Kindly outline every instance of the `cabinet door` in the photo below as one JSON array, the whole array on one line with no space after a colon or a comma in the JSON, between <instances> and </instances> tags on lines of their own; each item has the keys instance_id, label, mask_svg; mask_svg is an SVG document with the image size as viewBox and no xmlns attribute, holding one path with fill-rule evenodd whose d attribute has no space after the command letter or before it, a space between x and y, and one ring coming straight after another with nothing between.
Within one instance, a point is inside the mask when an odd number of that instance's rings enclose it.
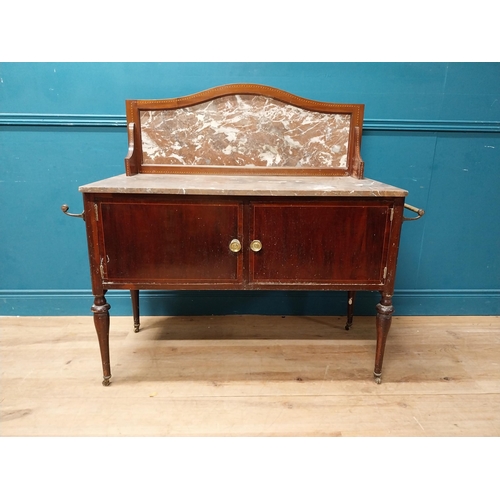
<instances>
[{"instance_id":1,"label":"cabinet door","mask_svg":"<svg viewBox=\"0 0 500 500\"><path fill-rule=\"evenodd\" d=\"M388 251L391 206L388 201L345 202L339 201L327 203L316 202L288 205L278 203L256 204L252 205L252 216L251 239L261 241L262 249L256 252L250 251L249 269L251 283L264 285L277 284L289 285L298 284L324 285L333 284L383 284Z\"/></svg>"},{"instance_id":2,"label":"cabinet door","mask_svg":"<svg viewBox=\"0 0 500 500\"><path fill-rule=\"evenodd\" d=\"M239 238L242 232L242 207L235 203L213 203L162 201L152 201L145 196L144 200L104 201L100 203L100 225L102 234L104 279L111 283L119 282L172 284L234 283L242 280L242 261L241 252L235 253L228 248L232 239Z\"/></svg>"}]
</instances>

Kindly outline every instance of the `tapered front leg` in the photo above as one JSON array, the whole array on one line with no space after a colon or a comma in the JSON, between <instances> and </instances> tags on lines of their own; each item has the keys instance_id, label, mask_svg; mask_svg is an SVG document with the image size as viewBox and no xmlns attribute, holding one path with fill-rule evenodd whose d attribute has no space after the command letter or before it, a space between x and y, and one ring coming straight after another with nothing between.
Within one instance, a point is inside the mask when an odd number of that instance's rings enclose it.
<instances>
[{"instance_id":1,"label":"tapered front leg","mask_svg":"<svg viewBox=\"0 0 500 500\"><path fill-rule=\"evenodd\" d=\"M386 341L391 324L394 308L392 304L392 295L382 293L382 298L379 304L376 305L377 311L376 323L377 335L376 351L374 376L377 383L380 384L381 382L382 367Z\"/></svg>"},{"instance_id":2,"label":"tapered front leg","mask_svg":"<svg viewBox=\"0 0 500 500\"><path fill-rule=\"evenodd\" d=\"M104 294L95 296L93 305L91 309L94 314L94 323L98 338L100 348L103 371L103 380L102 384L107 387L110 383L111 374L110 367L109 342L109 332L110 320L109 313L110 305L106 302Z\"/></svg>"}]
</instances>

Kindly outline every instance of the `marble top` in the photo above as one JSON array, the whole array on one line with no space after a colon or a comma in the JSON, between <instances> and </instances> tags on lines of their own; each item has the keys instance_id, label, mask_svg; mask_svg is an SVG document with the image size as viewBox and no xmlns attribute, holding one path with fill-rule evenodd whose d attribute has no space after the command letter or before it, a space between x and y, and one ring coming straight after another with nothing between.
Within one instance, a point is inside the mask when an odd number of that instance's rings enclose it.
<instances>
[{"instance_id":1,"label":"marble top","mask_svg":"<svg viewBox=\"0 0 500 500\"><path fill-rule=\"evenodd\" d=\"M365 178L361 179L345 176L280 176L256 175L242 176L175 174L138 174L130 177L123 174L79 187L79 192L90 193L161 194L247 196L344 196L359 197L363 196L378 197L391 196L404 197L409 193L405 190L376 181Z\"/></svg>"},{"instance_id":2,"label":"marble top","mask_svg":"<svg viewBox=\"0 0 500 500\"><path fill-rule=\"evenodd\" d=\"M217 165L227 166L321 168L346 170L351 116L347 113L327 113L306 110L265 96L241 94L221 97L197 105L176 109L148 110L140 112L143 165L200 165L204 166Z\"/></svg>"}]
</instances>

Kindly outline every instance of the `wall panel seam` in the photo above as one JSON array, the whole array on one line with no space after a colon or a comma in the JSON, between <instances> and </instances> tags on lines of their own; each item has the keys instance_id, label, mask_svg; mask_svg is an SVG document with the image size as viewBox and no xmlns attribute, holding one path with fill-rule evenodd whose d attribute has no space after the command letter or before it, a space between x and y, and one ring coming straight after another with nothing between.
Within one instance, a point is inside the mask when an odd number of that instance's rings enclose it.
<instances>
[{"instance_id":1,"label":"wall panel seam","mask_svg":"<svg viewBox=\"0 0 500 500\"><path fill-rule=\"evenodd\" d=\"M393 296L484 296L500 296L500 289L396 289ZM79 296L92 296L91 289L31 289L29 290L5 289L0 291L0 300L11 297L32 297L51 296L55 297L62 296L70 297ZM161 290L143 290L144 297L184 295L188 295L193 293L199 295L224 294L234 295L234 291L228 290L183 290L179 291ZM291 291L283 290L245 290L240 292L242 294L271 294L288 293L293 292L294 294L325 293L343 293L342 291L334 290L327 291L309 290L295 290ZM110 290L107 294L116 295L128 295L128 290ZM364 293L373 293L368 291Z\"/></svg>"},{"instance_id":2,"label":"wall panel seam","mask_svg":"<svg viewBox=\"0 0 500 500\"><path fill-rule=\"evenodd\" d=\"M496 133L500 132L500 121L451 120L429 120L407 119L365 119L363 125L364 130L371 131L396 131L435 132L439 131L446 132L487 132ZM49 126L72 127L90 126L95 127L126 127L126 115L84 114L49 114L27 113L0 113L0 126Z\"/></svg>"}]
</instances>

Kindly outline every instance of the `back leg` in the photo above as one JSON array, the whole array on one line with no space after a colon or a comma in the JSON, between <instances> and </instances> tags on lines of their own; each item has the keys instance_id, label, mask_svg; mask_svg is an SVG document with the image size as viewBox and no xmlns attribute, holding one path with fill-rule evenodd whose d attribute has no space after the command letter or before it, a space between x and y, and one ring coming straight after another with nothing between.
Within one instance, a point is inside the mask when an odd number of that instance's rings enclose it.
<instances>
[{"instance_id":1,"label":"back leg","mask_svg":"<svg viewBox=\"0 0 500 500\"><path fill-rule=\"evenodd\" d=\"M134 323L134 332L138 332L140 328L140 324L139 303L139 290L130 290L132 302L132 306Z\"/></svg>"},{"instance_id":2,"label":"back leg","mask_svg":"<svg viewBox=\"0 0 500 500\"><path fill-rule=\"evenodd\" d=\"M354 309L354 305L356 292L352 291L348 292L347 314L347 321L345 326L345 330L349 330L352 325L353 319Z\"/></svg>"}]
</instances>

